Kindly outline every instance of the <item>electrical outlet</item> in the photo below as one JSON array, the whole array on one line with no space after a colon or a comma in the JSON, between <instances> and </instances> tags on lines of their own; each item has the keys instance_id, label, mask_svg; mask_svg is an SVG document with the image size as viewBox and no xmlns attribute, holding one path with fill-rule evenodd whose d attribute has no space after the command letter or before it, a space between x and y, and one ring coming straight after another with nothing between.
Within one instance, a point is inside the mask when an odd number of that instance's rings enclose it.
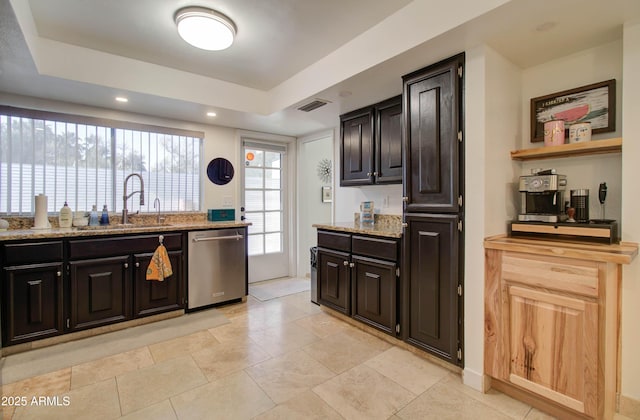
<instances>
[{"instance_id":1,"label":"electrical outlet","mask_svg":"<svg viewBox=\"0 0 640 420\"><path fill-rule=\"evenodd\" d=\"M233 200L232 196L223 196L223 207L233 207Z\"/></svg>"}]
</instances>

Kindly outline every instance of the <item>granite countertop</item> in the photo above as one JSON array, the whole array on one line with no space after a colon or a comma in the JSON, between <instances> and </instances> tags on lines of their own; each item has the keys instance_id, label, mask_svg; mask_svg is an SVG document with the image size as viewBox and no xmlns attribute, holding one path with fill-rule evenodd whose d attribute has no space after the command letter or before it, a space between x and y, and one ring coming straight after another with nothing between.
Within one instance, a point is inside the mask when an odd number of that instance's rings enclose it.
<instances>
[{"instance_id":1,"label":"granite countertop","mask_svg":"<svg viewBox=\"0 0 640 420\"><path fill-rule=\"evenodd\" d=\"M401 238L402 236L402 226L376 223L372 225L364 225L354 222L339 222L337 223L315 224L311 225L316 228L334 231L353 233L357 233L384 237Z\"/></svg>"},{"instance_id":2,"label":"granite countertop","mask_svg":"<svg viewBox=\"0 0 640 420\"><path fill-rule=\"evenodd\" d=\"M204 220L176 220L163 223L156 223L130 224L124 225L114 223L106 226L61 228L57 227L53 227L49 229L12 229L0 232L0 241L59 238L102 236L128 234L147 233L181 231L244 227L249 226L251 223L243 222L229 221L211 222Z\"/></svg>"}]
</instances>

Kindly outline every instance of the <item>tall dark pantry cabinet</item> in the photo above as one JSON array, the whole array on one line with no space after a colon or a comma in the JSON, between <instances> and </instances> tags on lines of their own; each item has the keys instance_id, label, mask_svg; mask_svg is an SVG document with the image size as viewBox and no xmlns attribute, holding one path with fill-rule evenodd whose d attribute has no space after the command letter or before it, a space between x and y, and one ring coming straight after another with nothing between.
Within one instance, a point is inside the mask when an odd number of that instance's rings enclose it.
<instances>
[{"instance_id":1,"label":"tall dark pantry cabinet","mask_svg":"<svg viewBox=\"0 0 640 420\"><path fill-rule=\"evenodd\" d=\"M463 77L464 53L402 77L403 79L404 135L404 167L403 183L404 199L403 270L403 288L402 335L404 340L455 365L463 366L463 315L462 310L463 218L464 155L463 138Z\"/></svg>"}]
</instances>

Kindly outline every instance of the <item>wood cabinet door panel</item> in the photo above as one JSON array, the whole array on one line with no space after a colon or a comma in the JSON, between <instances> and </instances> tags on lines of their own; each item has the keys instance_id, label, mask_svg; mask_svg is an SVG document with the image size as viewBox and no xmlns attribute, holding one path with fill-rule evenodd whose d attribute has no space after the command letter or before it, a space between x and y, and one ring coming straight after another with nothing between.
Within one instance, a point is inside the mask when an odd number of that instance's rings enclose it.
<instances>
[{"instance_id":1,"label":"wood cabinet door panel","mask_svg":"<svg viewBox=\"0 0 640 420\"><path fill-rule=\"evenodd\" d=\"M131 277L128 256L116 257L70 262L70 279L71 307L70 328L75 329L81 329L103 325L131 318Z\"/></svg>"},{"instance_id":2,"label":"wood cabinet door panel","mask_svg":"<svg viewBox=\"0 0 640 420\"><path fill-rule=\"evenodd\" d=\"M351 315L350 294L351 284L349 266L350 255L347 253L319 249L317 262L318 278L318 298L319 302L348 315Z\"/></svg>"},{"instance_id":3,"label":"wood cabinet door panel","mask_svg":"<svg viewBox=\"0 0 640 420\"><path fill-rule=\"evenodd\" d=\"M343 186L372 184L374 179L372 175L374 166L373 143L373 131L374 127L373 122L373 109L367 107L367 109L355 111L346 115L341 118L341 170L340 185Z\"/></svg>"},{"instance_id":4,"label":"wood cabinet door panel","mask_svg":"<svg viewBox=\"0 0 640 420\"><path fill-rule=\"evenodd\" d=\"M15 344L40 338L44 338L62 333L63 329L63 311L62 264L40 264L29 266L8 267L4 269L4 297L3 329L5 345Z\"/></svg>"},{"instance_id":5,"label":"wood cabinet door panel","mask_svg":"<svg viewBox=\"0 0 640 420\"><path fill-rule=\"evenodd\" d=\"M168 253L170 261L172 267L173 275L166 278L162 281L146 280L146 272L153 254L139 254L134 256L135 266L134 285L135 289L134 302L134 316L139 317L184 308L183 299L183 273L182 265L183 255L182 251L172 251Z\"/></svg>"},{"instance_id":6,"label":"wood cabinet door panel","mask_svg":"<svg viewBox=\"0 0 640 420\"><path fill-rule=\"evenodd\" d=\"M530 390L582 413L596 415L598 356L597 352L598 332L598 307L597 303L537 290L514 286L508 286L510 346L510 382Z\"/></svg>"},{"instance_id":7,"label":"wood cabinet door panel","mask_svg":"<svg viewBox=\"0 0 640 420\"><path fill-rule=\"evenodd\" d=\"M376 105L376 121L377 125L375 146L376 150L376 170L375 183L401 183L402 181L402 112L402 97L398 96L389 100Z\"/></svg>"},{"instance_id":8,"label":"wood cabinet door panel","mask_svg":"<svg viewBox=\"0 0 640 420\"><path fill-rule=\"evenodd\" d=\"M462 64L462 57L458 56L452 59L404 77L405 137L407 155L404 174L405 194L408 198L405 211L412 212L430 211L437 212L457 212L459 208L458 200L461 175L460 146L457 133L460 129L461 92L458 69Z\"/></svg>"},{"instance_id":9,"label":"wood cabinet door panel","mask_svg":"<svg viewBox=\"0 0 640 420\"><path fill-rule=\"evenodd\" d=\"M352 271L353 281L353 317L374 326L390 334L395 335L396 315L396 263L370 259L356 256L352 256L354 267Z\"/></svg>"},{"instance_id":10,"label":"wood cabinet door panel","mask_svg":"<svg viewBox=\"0 0 640 420\"><path fill-rule=\"evenodd\" d=\"M459 310L460 304L457 289L459 281L459 253L458 249L459 233L457 229L458 215L413 214L404 216L408 227L405 231L403 250L404 266L405 300L408 304L405 310L404 323L405 339L413 344L455 364L462 363L457 357L460 336L459 321Z\"/></svg>"}]
</instances>

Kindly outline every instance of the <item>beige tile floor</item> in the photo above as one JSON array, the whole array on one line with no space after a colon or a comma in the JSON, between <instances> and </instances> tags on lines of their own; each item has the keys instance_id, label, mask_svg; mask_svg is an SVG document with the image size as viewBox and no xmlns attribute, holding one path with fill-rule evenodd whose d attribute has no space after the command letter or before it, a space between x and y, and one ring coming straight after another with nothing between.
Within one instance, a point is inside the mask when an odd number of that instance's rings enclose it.
<instances>
[{"instance_id":1,"label":"beige tile floor","mask_svg":"<svg viewBox=\"0 0 640 420\"><path fill-rule=\"evenodd\" d=\"M246 303L219 308L231 322L223 325L77 365L3 386L1 395L26 397L29 406L13 408L4 407L3 418L8 419L365 419L549 419L545 414L497 392L482 394L461 384L460 376L331 316L309 302L309 292L302 292L264 302L250 297ZM40 406L30 404L33 397L57 397Z\"/></svg>"}]
</instances>

